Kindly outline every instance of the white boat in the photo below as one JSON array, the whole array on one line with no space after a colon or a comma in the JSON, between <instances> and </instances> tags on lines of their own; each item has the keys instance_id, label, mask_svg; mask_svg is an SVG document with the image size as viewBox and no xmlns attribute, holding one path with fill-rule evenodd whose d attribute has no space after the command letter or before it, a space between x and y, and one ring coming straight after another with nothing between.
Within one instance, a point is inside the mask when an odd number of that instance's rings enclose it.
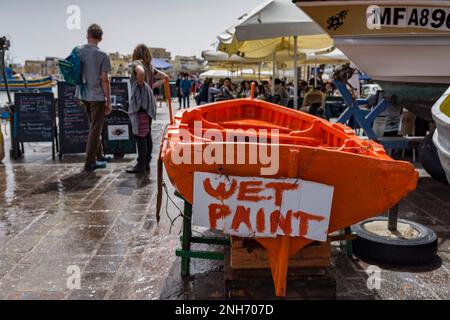
<instances>
[{"instance_id":1,"label":"white boat","mask_svg":"<svg viewBox=\"0 0 450 320\"><path fill-rule=\"evenodd\" d=\"M378 0L320 1L296 0L297 5L322 27L333 38L336 47L373 79L382 86L388 96L396 95L398 103L426 120L431 120L431 108L448 87L450 83L450 1Z\"/></svg>"},{"instance_id":2,"label":"white boat","mask_svg":"<svg viewBox=\"0 0 450 320\"><path fill-rule=\"evenodd\" d=\"M436 124L436 128L435 132L433 136L433 142L436 147L442 167L445 172L447 179L448 183L450 183L450 89L445 92L445 93L432 108L432 112L433 118Z\"/></svg>"}]
</instances>

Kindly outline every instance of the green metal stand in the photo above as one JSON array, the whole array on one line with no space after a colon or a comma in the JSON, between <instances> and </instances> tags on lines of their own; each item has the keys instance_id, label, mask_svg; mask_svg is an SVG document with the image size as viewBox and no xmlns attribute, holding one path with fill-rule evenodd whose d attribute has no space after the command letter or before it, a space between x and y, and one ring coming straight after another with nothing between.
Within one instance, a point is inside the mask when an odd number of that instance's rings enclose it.
<instances>
[{"instance_id":1,"label":"green metal stand","mask_svg":"<svg viewBox=\"0 0 450 320\"><path fill-rule=\"evenodd\" d=\"M183 226L181 239L181 249L176 249L176 256L181 257L181 272L182 276L189 276L190 272L190 259L192 258L212 260L224 260L224 253L218 252L195 250L191 250L191 244L196 243L230 246L230 240L222 237L196 237L192 236L192 205L182 198L182 197L177 191L174 195L184 200L183 221Z\"/></svg>"},{"instance_id":2,"label":"green metal stand","mask_svg":"<svg viewBox=\"0 0 450 320\"><path fill-rule=\"evenodd\" d=\"M345 227L341 232L341 236L337 236L339 237L343 237L339 240L339 245L342 253L346 254L348 257L352 257L353 253L353 250L352 237L356 235L352 232L352 231L351 227Z\"/></svg>"},{"instance_id":3,"label":"green metal stand","mask_svg":"<svg viewBox=\"0 0 450 320\"><path fill-rule=\"evenodd\" d=\"M349 257L351 257L353 254L353 247L352 240L347 240L346 243L346 252ZM345 227L345 235L351 235L352 233L351 227L347 227L346 229Z\"/></svg>"}]
</instances>

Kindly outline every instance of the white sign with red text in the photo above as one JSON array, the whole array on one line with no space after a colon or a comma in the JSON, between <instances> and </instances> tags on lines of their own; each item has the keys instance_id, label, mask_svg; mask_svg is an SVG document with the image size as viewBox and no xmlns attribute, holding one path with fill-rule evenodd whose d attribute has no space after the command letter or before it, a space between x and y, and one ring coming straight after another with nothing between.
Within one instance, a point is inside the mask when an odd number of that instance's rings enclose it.
<instances>
[{"instance_id":1,"label":"white sign with red text","mask_svg":"<svg viewBox=\"0 0 450 320\"><path fill-rule=\"evenodd\" d=\"M200 172L194 172L194 181L193 224L222 231L227 234L235 235L243 237L275 237L279 235L285 235L293 237L301 236L312 240L326 241L327 237L334 188L326 185L297 179L272 179L256 177L245 177L229 176Z\"/></svg>"}]
</instances>

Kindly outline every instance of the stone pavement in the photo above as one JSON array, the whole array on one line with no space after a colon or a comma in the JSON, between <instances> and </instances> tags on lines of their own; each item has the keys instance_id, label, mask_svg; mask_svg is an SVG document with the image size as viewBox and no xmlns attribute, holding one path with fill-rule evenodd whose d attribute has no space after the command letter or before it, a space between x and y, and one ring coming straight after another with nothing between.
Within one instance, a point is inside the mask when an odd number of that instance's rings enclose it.
<instances>
[{"instance_id":1,"label":"stone pavement","mask_svg":"<svg viewBox=\"0 0 450 320\"><path fill-rule=\"evenodd\" d=\"M193 261L193 276L183 281L180 276L180 264L174 253L179 244L180 218L169 235L170 223L164 207L160 224L155 220L155 161L161 135L167 116L166 109L159 109L159 120L152 126L155 144L151 175L130 175L125 173L125 168L133 163L133 155L112 163L105 169L92 174L81 173L83 156L65 156L63 161L52 162L50 148L47 144L25 144L26 154L23 160L12 163L7 159L0 166L0 299L170 299L223 298L223 266L222 262ZM428 225L436 231L439 237L439 258L428 265L414 268L390 268L382 265L382 281L380 290L368 290L366 284L368 276L365 271L369 264L342 255L336 245L333 255L333 268L338 276L338 299L450 299L450 189L423 175L417 189L400 204L400 216ZM78 270L81 274L80 289L73 289L74 280ZM178 210L171 204L166 211L173 218L178 215Z\"/></svg>"},{"instance_id":2,"label":"stone pavement","mask_svg":"<svg viewBox=\"0 0 450 320\"><path fill-rule=\"evenodd\" d=\"M178 227L170 236L165 215L158 227L154 212L155 200L156 160L152 161L151 174L133 175L125 173L126 167L134 164L134 156L128 156L123 160L109 164L107 169L99 170L94 174L86 174L82 172L83 155L65 156L63 161L52 162L49 144L25 144L25 156L23 160L12 163L7 159L0 166L0 299L157 299L168 271L175 259L174 251L178 243ZM154 123L153 134L155 145L153 159L157 156L161 134L168 116L165 110L159 109L161 120ZM73 270L81 272L81 289L70 290L66 283L73 283Z\"/></svg>"}]
</instances>

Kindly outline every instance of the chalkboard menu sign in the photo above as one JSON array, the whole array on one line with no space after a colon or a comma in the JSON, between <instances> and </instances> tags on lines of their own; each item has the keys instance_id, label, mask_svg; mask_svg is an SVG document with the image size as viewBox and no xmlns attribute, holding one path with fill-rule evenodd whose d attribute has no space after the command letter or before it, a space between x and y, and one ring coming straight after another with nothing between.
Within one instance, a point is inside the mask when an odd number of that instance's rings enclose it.
<instances>
[{"instance_id":1,"label":"chalkboard menu sign","mask_svg":"<svg viewBox=\"0 0 450 320\"><path fill-rule=\"evenodd\" d=\"M129 82L125 80L123 81L125 82L111 82L111 98L113 107L116 106L121 105L124 110L128 110L129 96Z\"/></svg>"},{"instance_id":2,"label":"chalkboard menu sign","mask_svg":"<svg viewBox=\"0 0 450 320\"><path fill-rule=\"evenodd\" d=\"M60 159L63 154L84 153L86 148L87 139L89 134L89 123L83 107L81 107L79 101L75 96L75 91L76 87L70 86L63 82L58 82L58 103L59 127Z\"/></svg>"},{"instance_id":3,"label":"chalkboard menu sign","mask_svg":"<svg viewBox=\"0 0 450 320\"><path fill-rule=\"evenodd\" d=\"M13 158L16 159L24 152L23 147L23 142L52 142L52 158L55 159L55 138L56 134L55 117L54 98L52 93L15 93L13 135ZM22 145L22 150L19 149Z\"/></svg>"},{"instance_id":4,"label":"chalkboard menu sign","mask_svg":"<svg viewBox=\"0 0 450 320\"><path fill-rule=\"evenodd\" d=\"M52 93L15 93L15 142L53 142L55 134L55 121L54 98Z\"/></svg>"},{"instance_id":5,"label":"chalkboard menu sign","mask_svg":"<svg viewBox=\"0 0 450 320\"><path fill-rule=\"evenodd\" d=\"M105 120L105 124L103 128L103 134L104 152L107 154L132 154L136 153L136 144L134 139L132 133L131 123L128 114L124 111L119 109L115 109Z\"/></svg>"},{"instance_id":6,"label":"chalkboard menu sign","mask_svg":"<svg viewBox=\"0 0 450 320\"><path fill-rule=\"evenodd\" d=\"M126 82L130 80L130 77L118 76L114 76L112 77L111 78L111 82Z\"/></svg>"}]
</instances>

